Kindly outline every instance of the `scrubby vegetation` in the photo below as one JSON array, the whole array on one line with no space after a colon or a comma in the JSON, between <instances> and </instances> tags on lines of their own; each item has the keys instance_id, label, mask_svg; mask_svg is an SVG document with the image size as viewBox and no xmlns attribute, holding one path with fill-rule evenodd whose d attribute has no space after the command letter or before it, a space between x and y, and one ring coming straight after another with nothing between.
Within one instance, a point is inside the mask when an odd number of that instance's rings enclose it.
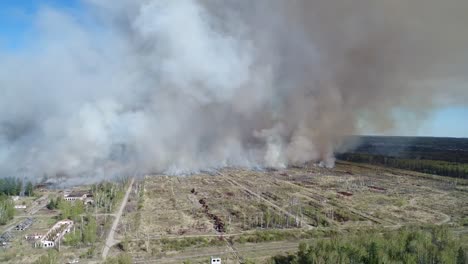
<instances>
[{"instance_id":1,"label":"scrubby vegetation","mask_svg":"<svg viewBox=\"0 0 468 264\"><path fill-rule=\"evenodd\" d=\"M59 208L59 203L60 205L63 200L61 197L56 197L58 198L54 198L50 199L50 200L46 207L50 210L54 210Z\"/></svg>"},{"instance_id":2,"label":"scrubby vegetation","mask_svg":"<svg viewBox=\"0 0 468 264\"><path fill-rule=\"evenodd\" d=\"M160 242L161 243L162 251L178 251L189 248L198 248L210 246L223 246L226 242L222 239L218 238L194 237L193 238L171 239L167 239L163 238Z\"/></svg>"},{"instance_id":3,"label":"scrubby vegetation","mask_svg":"<svg viewBox=\"0 0 468 264\"><path fill-rule=\"evenodd\" d=\"M91 245L96 242L97 238L97 226L95 218L89 215L80 219L81 221L75 223L77 224L74 231L64 236L64 244L72 246L83 245Z\"/></svg>"},{"instance_id":4,"label":"scrubby vegetation","mask_svg":"<svg viewBox=\"0 0 468 264\"><path fill-rule=\"evenodd\" d=\"M61 203L60 201L59 208L61 213L60 215L62 219L68 219L76 221L79 221L80 215L84 213L84 206L82 202L80 201L76 201L72 202L68 201L63 201L63 199Z\"/></svg>"},{"instance_id":5,"label":"scrubby vegetation","mask_svg":"<svg viewBox=\"0 0 468 264\"><path fill-rule=\"evenodd\" d=\"M60 219L68 219L76 221L80 221L80 215L84 213L85 212L85 208L82 202L83 201L67 201L62 198L60 196L56 198L52 198L49 202L46 207L50 210L60 209Z\"/></svg>"},{"instance_id":6,"label":"scrubby vegetation","mask_svg":"<svg viewBox=\"0 0 468 264\"><path fill-rule=\"evenodd\" d=\"M113 258L107 258L104 264L129 264L133 263L133 259L132 259L131 255L124 253L123 253Z\"/></svg>"},{"instance_id":7,"label":"scrubby vegetation","mask_svg":"<svg viewBox=\"0 0 468 264\"><path fill-rule=\"evenodd\" d=\"M39 258L34 264L55 264L59 263L59 255L57 251L53 249L52 249L48 251L47 250L47 255L44 255Z\"/></svg>"},{"instance_id":8,"label":"scrubby vegetation","mask_svg":"<svg viewBox=\"0 0 468 264\"><path fill-rule=\"evenodd\" d=\"M276 229L291 228L300 227L303 223L295 221L295 219L290 216L286 214L280 213L272 209L263 203L259 203L257 206L259 212L251 214L242 213L242 221L244 230L249 230L257 228ZM299 208L298 208L292 206L287 209L291 215L299 215Z\"/></svg>"},{"instance_id":9,"label":"scrubby vegetation","mask_svg":"<svg viewBox=\"0 0 468 264\"><path fill-rule=\"evenodd\" d=\"M322 239L314 243L301 243L297 253L288 255L281 255L273 257L271 261L272 264L285 264L344 263L359 263L368 264L391 263L437 263L456 264L467 263L466 255L467 245L463 245L460 241L451 235L447 228L443 227L432 227L428 228L405 228L397 231L381 234L378 232L371 232L367 231L353 234L336 236L329 239Z\"/></svg>"},{"instance_id":10,"label":"scrubby vegetation","mask_svg":"<svg viewBox=\"0 0 468 264\"><path fill-rule=\"evenodd\" d=\"M239 236L233 237L230 240L236 243L242 244L247 243L258 243L280 241L294 241L308 239L331 236L335 234L335 231L330 229L326 230L271 230L261 230L250 233L243 234Z\"/></svg>"}]
</instances>

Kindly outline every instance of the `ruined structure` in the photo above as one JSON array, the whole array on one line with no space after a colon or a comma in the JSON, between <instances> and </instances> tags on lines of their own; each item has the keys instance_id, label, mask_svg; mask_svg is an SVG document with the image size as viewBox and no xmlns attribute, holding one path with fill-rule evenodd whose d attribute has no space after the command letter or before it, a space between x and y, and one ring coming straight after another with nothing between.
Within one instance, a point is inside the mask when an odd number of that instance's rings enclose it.
<instances>
[{"instance_id":1,"label":"ruined structure","mask_svg":"<svg viewBox=\"0 0 468 264\"><path fill-rule=\"evenodd\" d=\"M42 238L39 242L34 245L37 247L50 248L55 246L58 241L62 239L64 235L70 232L74 224L74 222L70 220L63 220L56 223Z\"/></svg>"},{"instance_id":2,"label":"ruined structure","mask_svg":"<svg viewBox=\"0 0 468 264\"><path fill-rule=\"evenodd\" d=\"M213 264L221 264L221 258L215 257L211 257L210 259L210 263Z\"/></svg>"},{"instance_id":3,"label":"ruined structure","mask_svg":"<svg viewBox=\"0 0 468 264\"><path fill-rule=\"evenodd\" d=\"M4 233L0 236L0 245L1 247L5 247L8 246L13 238L12 232L8 231Z\"/></svg>"},{"instance_id":4,"label":"ruined structure","mask_svg":"<svg viewBox=\"0 0 468 264\"><path fill-rule=\"evenodd\" d=\"M33 218L28 218L26 219L17 225L15 226L15 230L22 231L23 231L27 229L33 224L34 220Z\"/></svg>"},{"instance_id":5,"label":"ruined structure","mask_svg":"<svg viewBox=\"0 0 468 264\"><path fill-rule=\"evenodd\" d=\"M44 237L43 236L42 234L38 234L37 233L33 234L25 235L25 239L28 241L35 241L40 239Z\"/></svg>"}]
</instances>

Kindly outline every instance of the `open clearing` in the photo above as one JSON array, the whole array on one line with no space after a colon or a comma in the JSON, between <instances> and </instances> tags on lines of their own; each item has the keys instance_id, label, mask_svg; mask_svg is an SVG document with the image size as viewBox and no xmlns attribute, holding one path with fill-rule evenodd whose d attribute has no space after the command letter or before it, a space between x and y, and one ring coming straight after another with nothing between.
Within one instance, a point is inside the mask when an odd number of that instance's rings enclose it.
<instances>
[{"instance_id":1,"label":"open clearing","mask_svg":"<svg viewBox=\"0 0 468 264\"><path fill-rule=\"evenodd\" d=\"M111 250L111 254L124 250L130 252L137 263L180 263L188 258L193 263L205 263L211 255L221 256L230 263L238 263L245 259L251 259L260 264L270 256L287 251L295 251L300 241L323 237L335 232L346 232L357 229L395 229L405 225L443 224L452 225L459 235L464 235L468 216L468 202L467 181L445 177L440 177L399 170L340 162L335 169L325 169L313 165L303 168L292 168L276 171L257 171L237 169L224 169L218 172L200 174L187 177L173 177L161 175L151 175L136 183L117 231L116 240L123 241Z\"/></svg>"}]
</instances>

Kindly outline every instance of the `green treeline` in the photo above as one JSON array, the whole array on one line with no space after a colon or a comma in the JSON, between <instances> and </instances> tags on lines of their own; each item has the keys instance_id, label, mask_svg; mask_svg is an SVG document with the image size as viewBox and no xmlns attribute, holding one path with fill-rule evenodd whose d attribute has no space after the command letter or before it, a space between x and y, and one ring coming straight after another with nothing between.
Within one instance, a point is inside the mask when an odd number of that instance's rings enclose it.
<instances>
[{"instance_id":1,"label":"green treeline","mask_svg":"<svg viewBox=\"0 0 468 264\"><path fill-rule=\"evenodd\" d=\"M393 137L371 136L362 136L353 138L354 142L359 142L359 146L351 152L356 153L362 153L387 156L408 159L433 160L438 160L459 163L468 163L468 139L464 138L445 138L423 137Z\"/></svg>"},{"instance_id":2,"label":"green treeline","mask_svg":"<svg viewBox=\"0 0 468 264\"><path fill-rule=\"evenodd\" d=\"M444 227L434 227L423 229L407 228L383 234L365 232L334 237L309 244L301 243L297 253L288 255L281 255L273 257L270 262L272 264L304 264L327 263L352 263L361 264L399 263L416 264L420 263L449 264L464 264L468 263L466 254L467 246L457 239Z\"/></svg>"},{"instance_id":3,"label":"green treeline","mask_svg":"<svg viewBox=\"0 0 468 264\"><path fill-rule=\"evenodd\" d=\"M12 200L7 196L4 194L0 194L0 225L5 225L9 220L13 219L15 212L14 204Z\"/></svg>"},{"instance_id":4,"label":"green treeline","mask_svg":"<svg viewBox=\"0 0 468 264\"><path fill-rule=\"evenodd\" d=\"M23 182L20 180L16 178L12 177L8 177L4 178L0 178L0 194L8 195L13 196L19 196L21 193L23 186ZM24 195L29 196L33 196L34 187L32 183L33 182L28 181L25 187L24 194Z\"/></svg>"},{"instance_id":5,"label":"green treeline","mask_svg":"<svg viewBox=\"0 0 468 264\"><path fill-rule=\"evenodd\" d=\"M380 155L357 153L347 153L338 155L338 158L342 160L354 162L388 166L390 167L415 171L425 173L460 178L468 179L468 164L436 160L412 159L397 158Z\"/></svg>"},{"instance_id":6,"label":"green treeline","mask_svg":"<svg viewBox=\"0 0 468 264\"><path fill-rule=\"evenodd\" d=\"M8 177L6 178L0 178L0 225L5 225L9 220L13 219L15 212L14 203L9 196L17 196L21 194L23 186L23 182L20 180L13 177ZM24 194L28 196L33 196L34 188L32 183L29 181L25 187Z\"/></svg>"},{"instance_id":7,"label":"green treeline","mask_svg":"<svg viewBox=\"0 0 468 264\"><path fill-rule=\"evenodd\" d=\"M11 195L20 195L22 188L22 181L13 177L9 177L5 178L0 178L0 194Z\"/></svg>"}]
</instances>

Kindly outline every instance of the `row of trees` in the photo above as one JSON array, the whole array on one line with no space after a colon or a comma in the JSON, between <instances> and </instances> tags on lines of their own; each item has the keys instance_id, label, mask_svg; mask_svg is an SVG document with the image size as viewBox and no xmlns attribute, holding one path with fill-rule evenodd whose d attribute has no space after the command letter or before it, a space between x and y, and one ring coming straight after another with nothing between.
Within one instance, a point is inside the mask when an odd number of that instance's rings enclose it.
<instances>
[{"instance_id":1,"label":"row of trees","mask_svg":"<svg viewBox=\"0 0 468 264\"><path fill-rule=\"evenodd\" d=\"M418 137L359 137L359 146L352 152L396 157L398 158L411 159L434 160L438 160L459 163L468 163L468 140L463 138L440 138Z\"/></svg>"},{"instance_id":2,"label":"row of trees","mask_svg":"<svg viewBox=\"0 0 468 264\"><path fill-rule=\"evenodd\" d=\"M5 178L0 178L0 194L11 195L20 195L23 190L23 182L19 179L12 177L7 177ZM31 181L27 181L24 191L24 195L31 196L35 195L34 194L34 187Z\"/></svg>"},{"instance_id":3,"label":"row of trees","mask_svg":"<svg viewBox=\"0 0 468 264\"><path fill-rule=\"evenodd\" d=\"M407 264L428 263L463 264L467 264L466 245L463 246L461 242L453 237L449 231L443 227L435 227L427 229L404 229L394 232L386 233L382 235L375 233L368 234L369 232L324 239L312 244L300 243L299 250L296 254L274 256L271 261L272 264L304 264L327 263L358 263L369 264L392 263L409 263Z\"/></svg>"},{"instance_id":4,"label":"row of trees","mask_svg":"<svg viewBox=\"0 0 468 264\"><path fill-rule=\"evenodd\" d=\"M468 164L435 160L413 159L405 159L378 155L359 153L347 153L339 155L339 158L343 160L355 162L382 165L397 168L415 171L437 175L468 179Z\"/></svg>"}]
</instances>

